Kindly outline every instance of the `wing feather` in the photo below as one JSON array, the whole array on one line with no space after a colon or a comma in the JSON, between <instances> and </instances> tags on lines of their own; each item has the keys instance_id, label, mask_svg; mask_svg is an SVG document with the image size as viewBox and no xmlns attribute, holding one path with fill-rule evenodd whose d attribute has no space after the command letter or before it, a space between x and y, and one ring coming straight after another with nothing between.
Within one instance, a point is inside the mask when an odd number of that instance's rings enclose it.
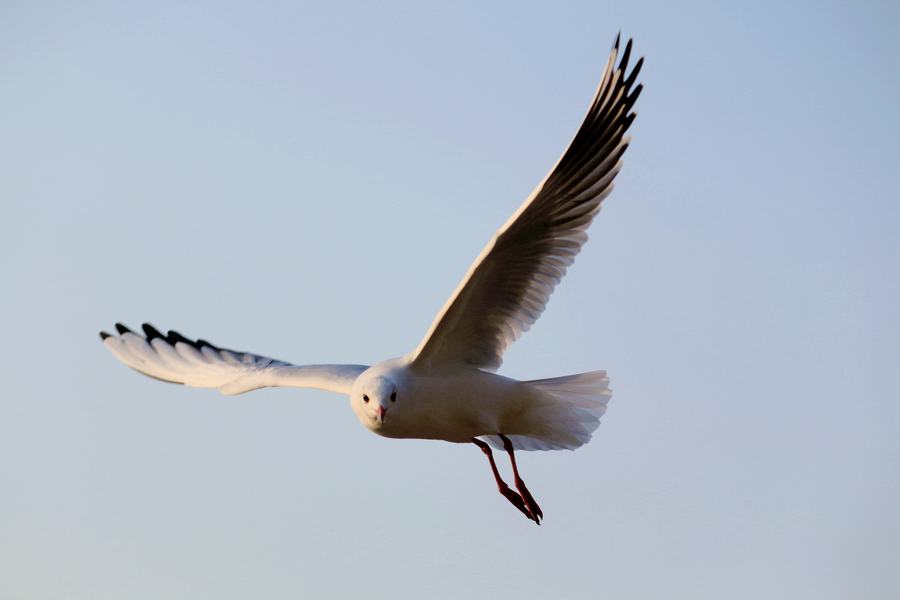
<instances>
[{"instance_id":1,"label":"wing feather","mask_svg":"<svg viewBox=\"0 0 900 600\"><path fill-rule=\"evenodd\" d=\"M642 89L640 84L635 86L643 58L627 73L632 50L631 39L620 54L620 41L617 37L589 110L577 134L555 166L510 219L495 235L475 261L411 357L413 366L429 368L446 364L465 364L485 369L498 369L507 347L533 325L545 308L550 296L588 238L586 231L613 187L613 181L621 168L621 159L631 140L626 134L636 115L631 110Z\"/></svg>"},{"instance_id":2,"label":"wing feather","mask_svg":"<svg viewBox=\"0 0 900 600\"><path fill-rule=\"evenodd\" d=\"M193 341L175 331L170 331L165 336L148 323L143 326L144 335L139 335L123 325L116 324L117 335L100 332L101 341L114 356L129 367L155 379L196 387L215 388L225 394L233 395L264 387L307 387L342 393L348 393L359 374L369 368L362 365L311 365L301 366L259 355L220 348L204 340Z\"/></svg>"}]
</instances>

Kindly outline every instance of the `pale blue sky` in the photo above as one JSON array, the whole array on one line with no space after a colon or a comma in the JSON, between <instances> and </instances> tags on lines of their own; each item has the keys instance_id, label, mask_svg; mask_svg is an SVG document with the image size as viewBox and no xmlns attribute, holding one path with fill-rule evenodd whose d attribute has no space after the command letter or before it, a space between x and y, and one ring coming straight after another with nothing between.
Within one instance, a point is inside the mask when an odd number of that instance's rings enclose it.
<instances>
[{"instance_id":1,"label":"pale blue sky","mask_svg":"<svg viewBox=\"0 0 900 600\"><path fill-rule=\"evenodd\" d=\"M900 594L900 168L900 11L895 3L762 3L741 7L663 2L467 4L236 3L0 3L0 253L3 389L0 399L0 599L214 599L361 596L368 598L897 598ZM511 349L501 373L526 379L608 368L616 395L593 442L576 452L522 454L519 466L547 516L542 528L529 523L497 494L482 455L472 446L379 439L360 426L342 397L299 390L266 390L233 398L144 379L112 360L95 335L115 322L144 322L296 362L372 362L411 350L481 247L553 163L577 128L619 28L647 59L634 135L617 188L590 232L593 236L536 327Z\"/></svg>"}]
</instances>

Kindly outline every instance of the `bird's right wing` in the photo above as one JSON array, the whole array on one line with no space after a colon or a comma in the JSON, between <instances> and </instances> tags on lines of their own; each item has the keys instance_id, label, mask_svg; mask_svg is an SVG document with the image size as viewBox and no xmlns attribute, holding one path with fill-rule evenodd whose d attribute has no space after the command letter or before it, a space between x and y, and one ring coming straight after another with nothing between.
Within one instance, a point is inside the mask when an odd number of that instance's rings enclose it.
<instances>
[{"instance_id":1,"label":"bird's right wing","mask_svg":"<svg viewBox=\"0 0 900 600\"><path fill-rule=\"evenodd\" d=\"M426 370L439 365L465 365L492 370L499 368L505 349L532 326L544 310L550 296L587 239L587 230L611 190L629 139L626 134L635 116L632 108L643 86L636 83L644 59L639 59L629 74L628 65L633 43L629 39L622 53L617 38L593 101L579 130L557 164L483 250L433 323L429 331L412 355L412 364Z\"/></svg>"},{"instance_id":2,"label":"bird's right wing","mask_svg":"<svg viewBox=\"0 0 900 600\"><path fill-rule=\"evenodd\" d=\"M203 340L193 341L172 330L165 336L148 323L143 325L144 336L134 333L122 324L116 324L117 335L101 332L101 340L114 356L132 369L159 380L195 387L217 388L222 394L233 395L265 387L299 387L314 388L341 393L349 393L356 378L369 367L361 365L317 365L299 366L259 355L219 348Z\"/></svg>"}]
</instances>

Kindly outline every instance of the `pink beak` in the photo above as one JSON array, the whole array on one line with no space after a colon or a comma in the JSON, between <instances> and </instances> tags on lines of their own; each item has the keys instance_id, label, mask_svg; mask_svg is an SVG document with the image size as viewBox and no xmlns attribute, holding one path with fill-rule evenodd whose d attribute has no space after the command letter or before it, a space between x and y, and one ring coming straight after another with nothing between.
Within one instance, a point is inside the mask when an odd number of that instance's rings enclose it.
<instances>
[{"instance_id":1,"label":"pink beak","mask_svg":"<svg viewBox=\"0 0 900 600\"><path fill-rule=\"evenodd\" d=\"M383 406L378 406L376 409L376 414L380 422L384 422L384 417L387 411L387 409Z\"/></svg>"}]
</instances>

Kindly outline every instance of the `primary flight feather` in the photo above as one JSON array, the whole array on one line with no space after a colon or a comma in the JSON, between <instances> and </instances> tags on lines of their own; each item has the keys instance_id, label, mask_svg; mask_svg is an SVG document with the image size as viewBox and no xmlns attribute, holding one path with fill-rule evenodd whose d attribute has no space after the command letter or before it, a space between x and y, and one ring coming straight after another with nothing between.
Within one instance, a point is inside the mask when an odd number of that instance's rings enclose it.
<instances>
[{"instance_id":1,"label":"primary flight feather","mask_svg":"<svg viewBox=\"0 0 900 600\"><path fill-rule=\"evenodd\" d=\"M611 190L630 139L625 135L636 114L631 110L643 86L635 85L643 58L628 72L632 41L621 50L618 36L583 124L555 166L482 251L434 321L419 346L408 355L372 365L297 365L255 354L221 348L202 340L194 341L172 330L165 335L146 323L141 335L117 323L117 334L99 333L104 344L121 362L146 375L169 382L217 389L226 394L237 394L264 387L308 387L346 394L357 417L370 430L386 437L432 439L475 444L486 454L500 492L527 517L539 524L544 515L517 472L514 450L574 449L586 443L597 426L611 395L604 370L543 380L519 381L492 373L501 365L504 351L536 321L587 238L587 230ZM490 446L507 451L511 460L517 492L509 488L499 475Z\"/></svg>"}]
</instances>

